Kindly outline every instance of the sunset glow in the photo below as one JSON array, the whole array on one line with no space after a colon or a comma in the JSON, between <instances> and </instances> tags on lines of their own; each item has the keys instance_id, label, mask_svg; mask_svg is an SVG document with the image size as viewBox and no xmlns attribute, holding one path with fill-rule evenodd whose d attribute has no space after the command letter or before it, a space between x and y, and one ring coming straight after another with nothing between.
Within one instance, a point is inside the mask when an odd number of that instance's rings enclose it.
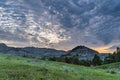
<instances>
[{"instance_id":1,"label":"sunset glow","mask_svg":"<svg viewBox=\"0 0 120 80\"><path fill-rule=\"evenodd\" d=\"M106 5L106 1L102 0L101 2L92 0L83 0L79 1L79 0L75 1L71 0L69 1L65 1L65 3L63 3L64 1L63 0L59 1L55 1L49 0L50 1L42 0L38 0L35 2L31 0L30 1L24 0L16 0L18 1L10 0L3 0L1 1L0 2L0 38L1 42L0 43L4 42L8 45L25 47L26 46L45 47L65 50L66 51L71 49L76 46L81 45L85 45L103 53L104 52L106 53L113 52L117 46L120 46L120 36L119 31L120 33L120 27L119 6L118 2L114 0L110 3ZM112 3L114 3L114 6L110 6L113 5ZM52 5L55 4L57 5ZM108 10L103 10L106 9Z\"/></svg>"}]
</instances>

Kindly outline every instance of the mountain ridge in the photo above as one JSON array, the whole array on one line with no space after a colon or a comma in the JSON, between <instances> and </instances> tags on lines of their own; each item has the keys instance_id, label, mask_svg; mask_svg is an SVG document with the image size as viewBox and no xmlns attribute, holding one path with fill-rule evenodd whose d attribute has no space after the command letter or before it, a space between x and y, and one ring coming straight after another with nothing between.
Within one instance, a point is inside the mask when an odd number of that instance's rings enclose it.
<instances>
[{"instance_id":1,"label":"mountain ridge","mask_svg":"<svg viewBox=\"0 0 120 80\"><path fill-rule=\"evenodd\" d=\"M105 55L99 53L99 52L96 51L87 47L83 46L78 46L69 51L58 50L49 48L43 48L31 47L17 48L13 47L9 47L5 44L4 43L0 43L0 51L1 53L5 53L18 56L25 56L34 57L49 58L56 57L60 57L64 55L65 56L69 55L70 56L79 55L79 60L92 60L94 56L95 55L99 55L104 61L104 57L105 58L107 54L103 54Z\"/></svg>"}]
</instances>

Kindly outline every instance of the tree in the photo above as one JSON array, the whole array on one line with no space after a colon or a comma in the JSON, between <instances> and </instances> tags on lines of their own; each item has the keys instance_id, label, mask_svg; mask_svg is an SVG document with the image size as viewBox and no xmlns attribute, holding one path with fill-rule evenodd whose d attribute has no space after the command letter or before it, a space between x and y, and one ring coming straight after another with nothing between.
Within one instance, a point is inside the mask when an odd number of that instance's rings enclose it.
<instances>
[{"instance_id":1,"label":"tree","mask_svg":"<svg viewBox=\"0 0 120 80\"><path fill-rule=\"evenodd\" d=\"M104 63L105 64L113 63L116 62L115 56L115 52L114 54L111 54L105 58Z\"/></svg>"},{"instance_id":2,"label":"tree","mask_svg":"<svg viewBox=\"0 0 120 80\"><path fill-rule=\"evenodd\" d=\"M103 64L102 63L102 61L98 55L95 55L92 61L92 64L95 66Z\"/></svg>"},{"instance_id":3,"label":"tree","mask_svg":"<svg viewBox=\"0 0 120 80\"><path fill-rule=\"evenodd\" d=\"M117 48L117 52L116 50L113 54L111 54L107 57L105 58L104 63L107 64L111 63L120 62L120 52Z\"/></svg>"},{"instance_id":4,"label":"tree","mask_svg":"<svg viewBox=\"0 0 120 80\"><path fill-rule=\"evenodd\" d=\"M56 57L52 57L48 59L51 61L57 61L57 58Z\"/></svg>"},{"instance_id":5,"label":"tree","mask_svg":"<svg viewBox=\"0 0 120 80\"><path fill-rule=\"evenodd\" d=\"M74 57L73 60L73 64L75 64L79 65L79 61L80 62L78 58L76 57Z\"/></svg>"},{"instance_id":6,"label":"tree","mask_svg":"<svg viewBox=\"0 0 120 80\"><path fill-rule=\"evenodd\" d=\"M79 65L90 66L92 65L92 62L89 60L81 60L79 63Z\"/></svg>"}]
</instances>

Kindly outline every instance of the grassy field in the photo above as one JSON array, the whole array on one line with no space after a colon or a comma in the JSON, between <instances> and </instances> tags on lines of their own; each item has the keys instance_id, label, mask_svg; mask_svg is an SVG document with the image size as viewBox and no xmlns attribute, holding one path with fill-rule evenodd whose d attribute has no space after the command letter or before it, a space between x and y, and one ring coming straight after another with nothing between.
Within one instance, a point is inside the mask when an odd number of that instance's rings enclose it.
<instances>
[{"instance_id":1,"label":"grassy field","mask_svg":"<svg viewBox=\"0 0 120 80\"><path fill-rule=\"evenodd\" d=\"M120 73L118 73L112 74L112 73L107 71L110 65L111 66L120 70L120 63L116 64L106 65L94 68L94 67L89 68L87 67L80 66L67 64L58 62L45 61L34 59L25 58L14 56L7 55L3 54L0 54L0 80L120 80ZM117 68L116 66L117 65Z\"/></svg>"}]
</instances>

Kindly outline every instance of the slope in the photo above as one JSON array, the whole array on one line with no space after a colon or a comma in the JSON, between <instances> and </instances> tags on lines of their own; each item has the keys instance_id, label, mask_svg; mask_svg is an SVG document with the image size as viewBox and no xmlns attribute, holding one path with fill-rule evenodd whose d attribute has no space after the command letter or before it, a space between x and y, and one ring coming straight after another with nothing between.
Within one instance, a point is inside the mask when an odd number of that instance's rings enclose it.
<instances>
[{"instance_id":1,"label":"slope","mask_svg":"<svg viewBox=\"0 0 120 80\"><path fill-rule=\"evenodd\" d=\"M119 80L120 78L119 74L114 74L108 73L103 69L99 69L89 68L81 66L72 65L63 63L57 62L44 61L36 59L32 59L20 57L3 54L0 54L0 80L94 80L92 79L97 80Z\"/></svg>"}]
</instances>

